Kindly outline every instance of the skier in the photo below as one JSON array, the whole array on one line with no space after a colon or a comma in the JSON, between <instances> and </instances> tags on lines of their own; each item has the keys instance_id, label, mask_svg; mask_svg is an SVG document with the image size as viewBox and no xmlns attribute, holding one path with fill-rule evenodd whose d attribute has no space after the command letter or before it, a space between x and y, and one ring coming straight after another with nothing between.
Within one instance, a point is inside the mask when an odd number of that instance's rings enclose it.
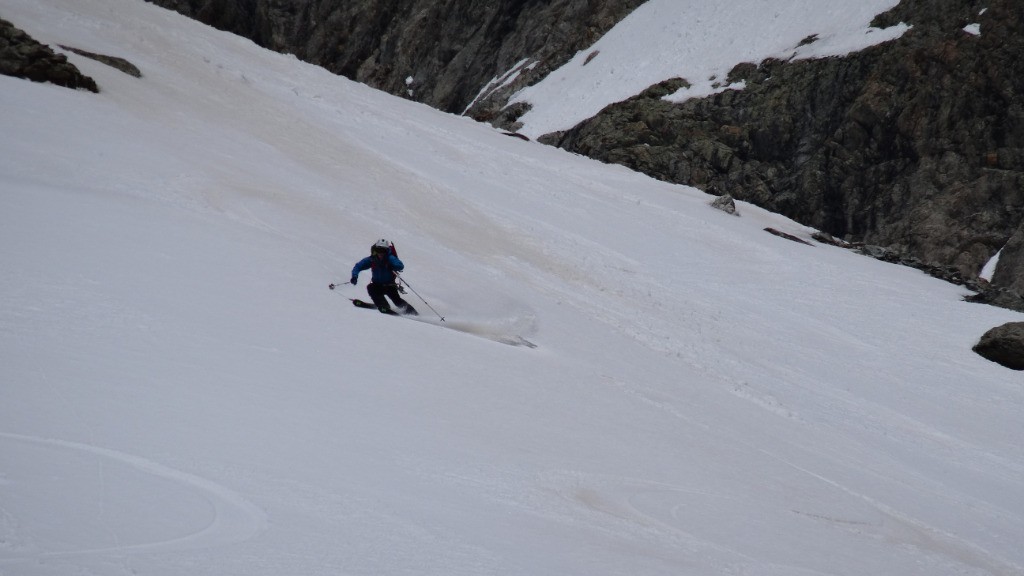
<instances>
[{"instance_id":1,"label":"skier","mask_svg":"<svg viewBox=\"0 0 1024 576\"><path fill-rule=\"evenodd\" d=\"M405 314L418 315L417 311L401 297L399 287L396 282L398 273L404 269L404 263L398 258L392 243L385 239L380 239L371 246L371 255L357 262L353 268L350 283L355 286L358 281L358 276L361 271L371 269L371 283L367 285L367 291L374 304L381 313L394 314L385 296L389 298L394 302L395 306Z\"/></svg>"}]
</instances>

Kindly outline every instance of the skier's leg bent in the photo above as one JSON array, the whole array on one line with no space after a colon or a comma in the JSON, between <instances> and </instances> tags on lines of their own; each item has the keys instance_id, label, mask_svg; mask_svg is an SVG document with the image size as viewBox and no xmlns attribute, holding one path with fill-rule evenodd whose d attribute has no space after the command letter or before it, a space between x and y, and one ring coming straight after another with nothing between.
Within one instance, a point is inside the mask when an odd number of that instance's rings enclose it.
<instances>
[{"instance_id":1,"label":"skier's leg bent","mask_svg":"<svg viewBox=\"0 0 1024 576\"><path fill-rule=\"evenodd\" d=\"M386 291L386 287L376 283L371 283L367 285L367 291L374 305L382 312L390 311L390 306L385 297Z\"/></svg>"},{"instance_id":2,"label":"skier's leg bent","mask_svg":"<svg viewBox=\"0 0 1024 576\"><path fill-rule=\"evenodd\" d=\"M406 314L413 315L418 315L418 312L406 301L400 295L397 285L388 285L386 288L386 295L391 298L395 305Z\"/></svg>"}]
</instances>

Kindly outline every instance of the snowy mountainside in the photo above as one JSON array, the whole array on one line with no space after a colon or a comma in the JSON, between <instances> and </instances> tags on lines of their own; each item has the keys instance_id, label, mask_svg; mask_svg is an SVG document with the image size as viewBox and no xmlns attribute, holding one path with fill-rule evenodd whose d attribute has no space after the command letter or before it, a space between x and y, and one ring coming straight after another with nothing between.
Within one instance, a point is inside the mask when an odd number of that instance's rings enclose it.
<instances>
[{"instance_id":1,"label":"snowy mountainside","mask_svg":"<svg viewBox=\"0 0 1024 576\"><path fill-rule=\"evenodd\" d=\"M743 88L725 81L730 70L739 63L752 62L756 64L769 57L785 60L828 57L850 53L899 37L909 28L903 24L880 30L869 27L873 17L899 4L897 0L875 0L851 3L840 0L751 0L740 3L651 0L641 5L595 43L537 83L521 90L510 99L510 103L527 102L532 107L520 120L523 125L519 131L533 138L552 132L567 129L596 114L607 105L635 96L654 84L677 77L686 79L691 85L665 98L674 102L707 96L731 88Z\"/></svg>"},{"instance_id":2,"label":"snowy mountainside","mask_svg":"<svg viewBox=\"0 0 1024 576\"><path fill-rule=\"evenodd\" d=\"M101 86L99 95L0 77L0 329L0 574L767 574L1018 574L1023 566L1022 388L1016 375L970 352L982 331L1019 314L961 302L962 290L915 272L825 246L805 246L765 234L768 226L807 238L806 228L743 203L739 219L709 208L707 195L498 133L486 126L389 96L135 0L13 0L2 14L41 41L125 57L141 69L141 80L73 54L68 57ZM381 235L396 241L412 286L462 331L446 329L438 319L411 322L354 309L344 297L365 297L365 283L329 291ZM537 349L495 343L500 336L527 337Z\"/></svg>"}]
</instances>

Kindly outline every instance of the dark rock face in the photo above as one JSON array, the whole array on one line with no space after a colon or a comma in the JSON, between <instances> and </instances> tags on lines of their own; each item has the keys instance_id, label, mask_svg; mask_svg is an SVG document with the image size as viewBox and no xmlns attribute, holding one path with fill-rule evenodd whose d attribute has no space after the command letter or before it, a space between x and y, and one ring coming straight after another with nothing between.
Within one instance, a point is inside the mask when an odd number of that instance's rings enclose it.
<instances>
[{"instance_id":1,"label":"dark rock face","mask_svg":"<svg viewBox=\"0 0 1024 576\"><path fill-rule=\"evenodd\" d=\"M537 80L592 43L644 0L359 0L340 2L329 0L149 0L216 27L244 36L269 49L295 54L299 58L390 93L420 101L449 112L462 113L474 102L470 115L481 120L496 116L512 91ZM480 90L497 76L515 68L521 62L524 71L513 84L479 100Z\"/></svg>"},{"instance_id":2,"label":"dark rock face","mask_svg":"<svg viewBox=\"0 0 1024 576\"><path fill-rule=\"evenodd\" d=\"M978 354L994 362L1015 370L1024 370L1024 322L1007 323L992 329L987 332L973 349Z\"/></svg>"},{"instance_id":3,"label":"dark rock face","mask_svg":"<svg viewBox=\"0 0 1024 576\"><path fill-rule=\"evenodd\" d=\"M98 87L93 79L84 75L62 54L58 54L48 47L38 42L6 20L0 19L0 74L27 79L38 82L47 82L75 89L81 88L98 93Z\"/></svg>"},{"instance_id":4,"label":"dark rock face","mask_svg":"<svg viewBox=\"0 0 1024 576\"><path fill-rule=\"evenodd\" d=\"M1015 292L1019 294L1024 294L1024 265L1020 264L1024 262L1024 222L1017 229L1006 245L1002 250L998 266L992 279L993 284ZM1003 265L1004 259L1009 265Z\"/></svg>"},{"instance_id":5,"label":"dark rock face","mask_svg":"<svg viewBox=\"0 0 1024 576\"><path fill-rule=\"evenodd\" d=\"M752 202L847 240L881 246L930 266L955 269L964 278L975 278L986 261L1014 237L1003 253L993 285L1021 290L1024 278L1024 98L1024 4L1017 1L904 0L897 8L877 18L875 25L886 26L905 21L915 26L901 39L845 57L788 63L771 61L736 66L728 80L746 80L746 88L676 105L659 99L686 80L663 82L562 134L549 135L541 140L605 161L622 164L659 178ZM981 24L980 36L962 30L969 23Z\"/></svg>"}]
</instances>

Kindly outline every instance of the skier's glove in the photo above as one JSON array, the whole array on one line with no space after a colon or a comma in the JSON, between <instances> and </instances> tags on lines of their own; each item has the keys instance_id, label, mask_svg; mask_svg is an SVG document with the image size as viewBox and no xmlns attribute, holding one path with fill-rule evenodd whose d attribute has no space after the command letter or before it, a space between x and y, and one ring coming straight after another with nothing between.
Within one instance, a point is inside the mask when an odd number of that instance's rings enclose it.
<instances>
[{"instance_id":1,"label":"skier's glove","mask_svg":"<svg viewBox=\"0 0 1024 576\"><path fill-rule=\"evenodd\" d=\"M350 283L353 285L357 285L358 279L358 277L356 276L352 276L350 280Z\"/></svg>"}]
</instances>

